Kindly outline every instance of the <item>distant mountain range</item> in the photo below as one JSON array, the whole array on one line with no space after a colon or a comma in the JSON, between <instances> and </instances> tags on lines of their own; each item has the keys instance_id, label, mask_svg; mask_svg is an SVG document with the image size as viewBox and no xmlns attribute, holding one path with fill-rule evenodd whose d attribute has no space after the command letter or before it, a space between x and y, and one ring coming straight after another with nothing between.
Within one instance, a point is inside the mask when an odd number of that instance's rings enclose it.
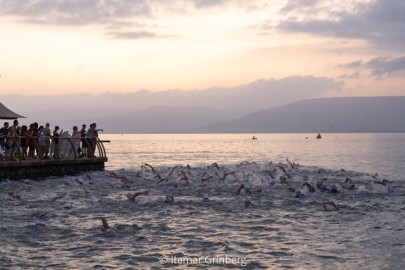
<instances>
[{"instance_id":1,"label":"distant mountain range","mask_svg":"<svg viewBox=\"0 0 405 270\"><path fill-rule=\"evenodd\" d=\"M58 125L65 130L71 130L74 124L80 127L83 123L88 124L96 121L99 127L104 129L106 133L259 133L306 133L377 132L405 132L405 96L395 96L393 97L354 97L332 98L309 99L261 110L244 110L238 107L232 108L224 106L220 108L216 107L180 106L152 106L144 109L124 107L120 108L109 108L105 107L91 108L81 107L72 109L64 108L57 109L35 108L31 111L21 112L21 114L31 117L26 119L21 119L21 123L27 124L36 121L43 125L45 121L51 123L51 127Z\"/></svg>"},{"instance_id":2,"label":"distant mountain range","mask_svg":"<svg viewBox=\"0 0 405 270\"><path fill-rule=\"evenodd\" d=\"M206 126L193 130L196 132L209 133L211 132L220 133L304 133L325 132L330 133L337 132L405 132L405 96L396 96L394 97L354 97L332 98L312 99L296 102L288 105L275 107L248 114L240 118Z\"/></svg>"}]
</instances>

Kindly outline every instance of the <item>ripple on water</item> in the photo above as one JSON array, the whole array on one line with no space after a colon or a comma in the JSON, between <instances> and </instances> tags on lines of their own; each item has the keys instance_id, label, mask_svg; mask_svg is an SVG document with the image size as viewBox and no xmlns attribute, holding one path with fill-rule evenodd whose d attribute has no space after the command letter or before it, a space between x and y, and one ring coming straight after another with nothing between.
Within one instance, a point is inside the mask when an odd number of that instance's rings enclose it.
<instances>
[{"instance_id":1,"label":"ripple on water","mask_svg":"<svg viewBox=\"0 0 405 270\"><path fill-rule=\"evenodd\" d=\"M159 259L162 255L173 256L213 256L218 253L247 258L246 269L291 268L321 268L326 265L332 268L396 268L401 262L404 209L403 204L404 186L399 182L393 194L381 194L370 191L365 175L353 172L340 176L340 172L327 171L326 175L333 180L328 180L327 185L337 184L341 186L347 176L366 187L353 192L340 188L340 193L336 195L318 191L306 195L298 201L284 183L257 180L267 177L269 171L277 170L276 176L282 173L278 165L245 163L238 166L221 166L211 169L206 166L187 169L183 167L168 181L158 185L156 175L150 170L120 170L113 172L123 179L115 177L111 171L97 172L70 177L50 178L40 182L31 181L1 184L0 213L2 217L0 235L2 242L0 265L11 268L28 268L37 267L57 269L76 268L157 268L174 266L169 264L160 265ZM315 181L324 176L317 173L318 168L304 168L289 171L293 180L287 180L290 188L299 189L305 174ZM48 214L45 231L31 230L39 208ZM242 183L249 187L260 186L263 191L259 194L247 194L242 190L241 195L235 195L236 188ZM164 204L165 195L173 190L174 185L181 188L173 204ZM321 206L324 200L332 200L338 204L340 210L327 212ZM137 197L134 203L129 203L126 194L149 189L149 195ZM102 230L101 217L106 218L111 226L116 227L117 233L109 234ZM20 201L9 200L9 191L17 191L22 197ZM238 265L213 264L206 267L225 268L242 268ZM204 172L214 177L202 186L201 177ZM180 170L184 170L189 179L189 185L182 183ZM236 172L224 181L221 175L230 171ZM156 168L163 175L168 175L169 168ZM255 207L245 207L245 200L250 200ZM48 201L57 196L63 197L51 203ZM209 198L208 202L203 203L203 197ZM79 177L81 184L74 179Z\"/></svg>"}]
</instances>

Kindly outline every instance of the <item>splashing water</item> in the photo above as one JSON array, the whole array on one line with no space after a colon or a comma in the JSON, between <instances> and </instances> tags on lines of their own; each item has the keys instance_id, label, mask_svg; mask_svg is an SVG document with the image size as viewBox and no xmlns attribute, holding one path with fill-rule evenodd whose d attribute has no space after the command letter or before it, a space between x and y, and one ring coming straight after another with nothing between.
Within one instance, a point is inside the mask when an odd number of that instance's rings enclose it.
<instances>
[{"instance_id":1,"label":"splashing water","mask_svg":"<svg viewBox=\"0 0 405 270\"><path fill-rule=\"evenodd\" d=\"M277 269L282 268L312 268L399 269L404 266L403 255L404 212L403 201L405 188L402 181L392 183L391 190L374 181L373 175L351 171L302 166L289 161L284 163L268 162L244 162L228 165L217 163L199 166L179 165L164 166L144 163L139 168L109 170L72 176L48 178L42 181L23 180L18 182L4 181L0 183L1 197L1 233L2 244L0 264L2 268L49 268L53 269L126 268L156 268L176 266L181 267L200 264L217 268ZM338 207L325 209L324 202L332 202ZM104 229L101 218L105 218L111 228ZM173 197L173 203L164 203L168 195Z\"/></svg>"}]
</instances>

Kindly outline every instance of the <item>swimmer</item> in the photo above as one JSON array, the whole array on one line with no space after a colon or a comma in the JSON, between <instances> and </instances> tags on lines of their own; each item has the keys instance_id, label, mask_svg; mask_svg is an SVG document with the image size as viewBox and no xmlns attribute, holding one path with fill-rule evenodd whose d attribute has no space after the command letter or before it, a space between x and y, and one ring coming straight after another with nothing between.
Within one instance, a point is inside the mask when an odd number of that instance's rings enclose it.
<instances>
[{"instance_id":1,"label":"swimmer","mask_svg":"<svg viewBox=\"0 0 405 270\"><path fill-rule=\"evenodd\" d=\"M219 167L218 163L215 162L208 167L212 169L214 168L219 169Z\"/></svg>"},{"instance_id":2,"label":"swimmer","mask_svg":"<svg viewBox=\"0 0 405 270\"><path fill-rule=\"evenodd\" d=\"M286 160L289 164L291 167L291 169L295 169L295 163L291 163L288 158Z\"/></svg>"},{"instance_id":3,"label":"swimmer","mask_svg":"<svg viewBox=\"0 0 405 270\"><path fill-rule=\"evenodd\" d=\"M382 183L383 179L378 175L378 173L375 174L371 177L373 178L375 183Z\"/></svg>"},{"instance_id":4,"label":"swimmer","mask_svg":"<svg viewBox=\"0 0 405 270\"><path fill-rule=\"evenodd\" d=\"M211 180L211 178L212 180L214 176L212 176L208 175L207 177L203 178L201 178L201 182L207 182Z\"/></svg>"},{"instance_id":5,"label":"swimmer","mask_svg":"<svg viewBox=\"0 0 405 270\"><path fill-rule=\"evenodd\" d=\"M304 182L301 186L302 193L305 193L303 194L310 192L312 193L316 191L315 190L308 182Z\"/></svg>"},{"instance_id":6,"label":"swimmer","mask_svg":"<svg viewBox=\"0 0 405 270\"><path fill-rule=\"evenodd\" d=\"M336 204L332 201L324 201L323 203L323 207L325 210L326 211L334 211L338 210L338 208Z\"/></svg>"},{"instance_id":7,"label":"swimmer","mask_svg":"<svg viewBox=\"0 0 405 270\"><path fill-rule=\"evenodd\" d=\"M235 194L238 195L240 194L241 190L245 188L244 185L245 184L241 184L236 191Z\"/></svg>"},{"instance_id":8,"label":"swimmer","mask_svg":"<svg viewBox=\"0 0 405 270\"><path fill-rule=\"evenodd\" d=\"M334 185L329 189L329 193L334 194L335 194L339 193L338 189L336 185Z\"/></svg>"},{"instance_id":9,"label":"swimmer","mask_svg":"<svg viewBox=\"0 0 405 270\"><path fill-rule=\"evenodd\" d=\"M178 167L179 166L174 166L169 173L166 178L161 178L163 179L159 180L157 184L159 184L164 181L165 181L167 182L173 173Z\"/></svg>"},{"instance_id":10,"label":"swimmer","mask_svg":"<svg viewBox=\"0 0 405 270\"><path fill-rule=\"evenodd\" d=\"M284 175L288 178L291 178L291 176L282 165L279 165L278 168L279 168L283 171Z\"/></svg>"},{"instance_id":11,"label":"swimmer","mask_svg":"<svg viewBox=\"0 0 405 270\"><path fill-rule=\"evenodd\" d=\"M387 189L387 191L391 193L395 191L394 190L392 184L393 182L386 179L383 179L382 183Z\"/></svg>"},{"instance_id":12,"label":"swimmer","mask_svg":"<svg viewBox=\"0 0 405 270\"><path fill-rule=\"evenodd\" d=\"M83 183L80 179L76 178L73 180L81 185L83 185Z\"/></svg>"},{"instance_id":13,"label":"swimmer","mask_svg":"<svg viewBox=\"0 0 405 270\"><path fill-rule=\"evenodd\" d=\"M300 191L296 191L295 196L295 198L300 199L304 199L305 197L305 195Z\"/></svg>"},{"instance_id":14,"label":"swimmer","mask_svg":"<svg viewBox=\"0 0 405 270\"><path fill-rule=\"evenodd\" d=\"M387 192L391 193L394 192L393 186L392 185L392 181L386 180L388 179L384 179L379 182L374 181L374 182L370 183L372 184L372 189L376 192Z\"/></svg>"},{"instance_id":15,"label":"swimmer","mask_svg":"<svg viewBox=\"0 0 405 270\"><path fill-rule=\"evenodd\" d=\"M230 175L234 175L236 173L233 171L229 172L224 173L224 174L221 179L223 181L225 181L226 177Z\"/></svg>"},{"instance_id":16,"label":"swimmer","mask_svg":"<svg viewBox=\"0 0 405 270\"><path fill-rule=\"evenodd\" d=\"M254 207L254 204L249 200L247 200L244 202L245 208Z\"/></svg>"},{"instance_id":17,"label":"swimmer","mask_svg":"<svg viewBox=\"0 0 405 270\"><path fill-rule=\"evenodd\" d=\"M41 209L37 211L36 215L36 219L32 228L32 232L42 232L49 229L48 228L46 225L46 221L48 220L48 217L45 211Z\"/></svg>"},{"instance_id":18,"label":"swimmer","mask_svg":"<svg viewBox=\"0 0 405 270\"><path fill-rule=\"evenodd\" d=\"M54 202L59 199L63 198L65 195L60 195L62 196L57 196L49 200L48 203L50 204Z\"/></svg>"},{"instance_id":19,"label":"swimmer","mask_svg":"<svg viewBox=\"0 0 405 270\"><path fill-rule=\"evenodd\" d=\"M353 179L347 178L345 180L345 185L344 187L349 190L353 190L355 189L355 185L352 180Z\"/></svg>"},{"instance_id":20,"label":"swimmer","mask_svg":"<svg viewBox=\"0 0 405 270\"><path fill-rule=\"evenodd\" d=\"M117 179L125 180L124 179L126 178L123 176L121 176L117 174L113 171L110 173L111 176Z\"/></svg>"},{"instance_id":21,"label":"swimmer","mask_svg":"<svg viewBox=\"0 0 405 270\"><path fill-rule=\"evenodd\" d=\"M285 176L281 176L279 177L280 183L285 184L289 186L289 182L288 184L287 180Z\"/></svg>"},{"instance_id":22,"label":"swimmer","mask_svg":"<svg viewBox=\"0 0 405 270\"><path fill-rule=\"evenodd\" d=\"M47 220L48 219L45 211L41 209L37 211L37 219L43 220Z\"/></svg>"},{"instance_id":23,"label":"swimmer","mask_svg":"<svg viewBox=\"0 0 405 270\"><path fill-rule=\"evenodd\" d=\"M168 203L169 204L174 203L174 196L172 195L166 195L166 199L164 203Z\"/></svg>"},{"instance_id":24,"label":"swimmer","mask_svg":"<svg viewBox=\"0 0 405 270\"><path fill-rule=\"evenodd\" d=\"M326 186L323 185L323 180L321 179L319 180L318 180L316 185L318 189L322 192L324 192L328 190Z\"/></svg>"},{"instance_id":25,"label":"swimmer","mask_svg":"<svg viewBox=\"0 0 405 270\"><path fill-rule=\"evenodd\" d=\"M109 230L112 228L108 223L106 219L107 218L103 218L101 219L102 221L103 229L104 231Z\"/></svg>"},{"instance_id":26,"label":"swimmer","mask_svg":"<svg viewBox=\"0 0 405 270\"><path fill-rule=\"evenodd\" d=\"M170 194L175 195L179 195L181 193L181 189L178 184L174 184L170 191Z\"/></svg>"},{"instance_id":27,"label":"swimmer","mask_svg":"<svg viewBox=\"0 0 405 270\"><path fill-rule=\"evenodd\" d=\"M21 199L20 195L19 195L14 192L8 192L8 195L13 198L16 199L20 200Z\"/></svg>"},{"instance_id":28,"label":"swimmer","mask_svg":"<svg viewBox=\"0 0 405 270\"><path fill-rule=\"evenodd\" d=\"M145 195L145 196L149 194L149 191L144 191L142 192L136 192L131 196L128 198L128 201L131 202L135 202L136 197L140 195Z\"/></svg>"},{"instance_id":29,"label":"swimmer","mask_svg":"<svg viewBox=\"0 0 405 270\"><path fill-rule=\"evenodd\" d=\"M256 194L262 192L262 189L258 188L253 189L245 188L245 193L249 195L254 194Z\"/></svg>"},{"instance_id":30,"label":"swimmer","mask_svg":"<svg viewBox=\"0 0 405 270\"><path fill-rule=\"evenodd\" d=\"M44 232L48 230L48 228L44 222L40 220L36 220L34 223L33 227L30 228L30 232L33 233L37 233Z\"/></svg>"},{"instance_id":31,"label":"swimmer","mask_svg":"<svg viewBox=\"0 0 405 270\"><path fill-rule=\"evenodd\" d=\"M262 191L262 189L260 188L254 188L256 189L252 189L249 191L253 194L261 193Z\"/></svg>"},{"instance_id":32,"label":"swimmer","mask_svg":"<svg viewBox=\"0 0 405 270\"><path fill-rule=\"evenodd\" d=\"M165 181L165 179L161 177L161 176L157 170L155 170L155 168L149 164L147 163L145 163L144 166L146 167L150 167L152 171L158 179L158 181L159 179L158 184L163 181Z\"/></svg>"},{"instance_id":33,"label":"swimmer","mask_svg":"<svg viewBox=\"0 0 405 270\"><path fill-rule=\"evenodd\" d=\"M101 220L102 220L103 229L102 230L108 235L116 235L118 232L117 228L113 227L115 226L110 226L107 221L106 218L102 218Z\"/></svg>"}]
</instances>

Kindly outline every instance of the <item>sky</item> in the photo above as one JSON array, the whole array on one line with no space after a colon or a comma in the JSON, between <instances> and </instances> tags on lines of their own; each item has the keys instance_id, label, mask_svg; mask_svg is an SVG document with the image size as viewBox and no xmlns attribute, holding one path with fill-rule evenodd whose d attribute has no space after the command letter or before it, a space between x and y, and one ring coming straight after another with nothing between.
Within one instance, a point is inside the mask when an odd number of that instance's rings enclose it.
<instances>
[{"instance_id":1,"label":"sky","mask_svg":"<svg viewBox=\"0 0 405 270\"><path fill-rule=\"evenodd\" d=\"M152 92L173 91L214 91L218 89L237 89L260 86L274 92L273 85L278 85L276 98L287 96L312 97L405 95L405 1L401 0L267 0L45 0L0 0L0 95L35 96L57 96L83 94L98 95L129 94L143 90ZM311 85L306 85L310 77Z\"/></svg>"}]
</instances>

